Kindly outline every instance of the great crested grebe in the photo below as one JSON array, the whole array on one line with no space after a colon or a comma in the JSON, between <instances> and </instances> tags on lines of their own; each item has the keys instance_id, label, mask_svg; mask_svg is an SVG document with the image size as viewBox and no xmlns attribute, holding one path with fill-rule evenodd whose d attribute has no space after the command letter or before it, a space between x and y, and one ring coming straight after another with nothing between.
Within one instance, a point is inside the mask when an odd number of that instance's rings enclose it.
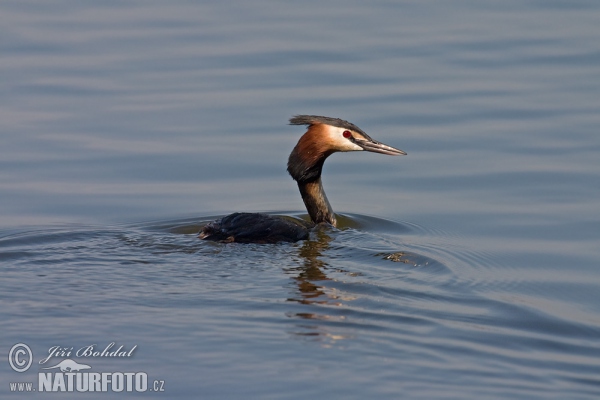
<instances>
[{"instance_id":1,"label":"great crested grebe","mask_svg":"<svg viewBox=\"0 0 600 400\"><path fill-rule=\"evenodd\" d=\"M209 223L201 229L199 235L200 239L228 242L253 243L274 243L282 241L293 242L309 238L309 230L317 224L324 223L336 226L336 218L323 189L321 178L322 168L327 157L336 152L361 151L363 150L388 155L407 155L403 151L376 141L355 125L342 119L311 115L297 115L289 120L290 125L307 125L308 129L295 146L288 159L287 170L298 186L312 223L259 213L235 213Z\"/></svg>"}]
</instances>

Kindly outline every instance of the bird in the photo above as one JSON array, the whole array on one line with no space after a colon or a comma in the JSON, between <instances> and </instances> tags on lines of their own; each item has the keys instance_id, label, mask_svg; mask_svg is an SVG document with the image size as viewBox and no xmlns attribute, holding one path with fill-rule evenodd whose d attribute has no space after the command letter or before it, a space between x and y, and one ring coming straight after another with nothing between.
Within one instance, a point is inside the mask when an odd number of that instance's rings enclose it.
<instances>
[{"instance_id":1,"label":"bird","mask_svg":"<svg viewBox=\"0 0 600 400\"><path fill-rule=\"evenodd\" d=\"M302 198L312 222L261 213L245 213L237 212L208 223L200 231L198 235L199 239L223 242L252 243L265 243L294 242L308 239L311 229L320 224L336 225L336 217L324 191L321 178L324 161L335 152L365 151L395 156L408 154L403 151L374 140L357 126L343 119L314 115L295 115L289 121L289 125L307 125L307 131L302 135L290 154L287 165L287 171L297 183Z\"/></svg>"}]
</instances>

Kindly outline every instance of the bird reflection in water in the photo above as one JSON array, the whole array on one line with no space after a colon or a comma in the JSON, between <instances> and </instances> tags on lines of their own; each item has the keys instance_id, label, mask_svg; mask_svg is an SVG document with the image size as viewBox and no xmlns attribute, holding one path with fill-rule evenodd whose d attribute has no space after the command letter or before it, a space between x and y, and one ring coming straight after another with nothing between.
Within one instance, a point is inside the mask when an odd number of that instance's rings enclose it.
<instances>
[{"instance_id":1,"label":"bird reflection in water","mask_svg":"<svg viewBox=\"0 0 600 400\"><path fill-rule=\"evenodd\" d=\"M346 316L335 313L324 313L328 310L332 310L326 306L338 307L343 306L345 302L352 301L355 297L345 296L327 285L327 281L332 281L325 272L332 268L322 260L323 253L330 248L330 243L333 239L328 234L325 228L316 232L316 240L307 240L300 246L298 254L302 261L302 265L297 267L284 269L286 273L293 275L294 289L297 293L287 300L308 306L314 306L309 310L298 312L289 312L285 314L291 318L298 318L305 321L296 325L296 329L289 333L301 337L311 337L315 340L321 341L323 346L328 347L334 342L353 337L345 334L332 333L329 328L335 328L326 323L329 321L333 323L346 321ZM336 268L335 273L350 273ZM311 319L315 323L310 323Z\"/></svg>"}]
</instances>

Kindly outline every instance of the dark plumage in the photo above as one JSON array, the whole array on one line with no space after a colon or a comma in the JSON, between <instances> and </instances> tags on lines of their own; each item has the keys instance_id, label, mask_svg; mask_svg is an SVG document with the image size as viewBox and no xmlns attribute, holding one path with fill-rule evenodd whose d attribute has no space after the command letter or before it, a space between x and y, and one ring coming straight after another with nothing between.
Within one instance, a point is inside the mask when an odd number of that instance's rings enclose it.
<instances>
[{"instance_id":1,"label":"dark plumage","mask_svg":"<svg viewBox=\"0 0 600 400\"><path fill-rule=\"evenodd\" d=\"M289 120L290 125L306 125L308 126L316 124L320 124L333 126L351 130L357 132L361 134L368 139L371 139L365 132L355 125L347 121L337 118L328 117L312 115L296 115Z\"/></svg>"},{"instance_id":2,"label":"dark plumage","mask_svg":"<svg viewBox=\"0 0 600 400\"><path fill-rule=\"evenodd\" d=\"M207 239L226 242L251 243L275 243L283 241L288 242L295 242L299 240L308 239L310 224L303 221L295 220L259 213L234 213L219 220L213 221L204 226L201 231L199 237L202 239Z\"/></svg>"}]
</instances>

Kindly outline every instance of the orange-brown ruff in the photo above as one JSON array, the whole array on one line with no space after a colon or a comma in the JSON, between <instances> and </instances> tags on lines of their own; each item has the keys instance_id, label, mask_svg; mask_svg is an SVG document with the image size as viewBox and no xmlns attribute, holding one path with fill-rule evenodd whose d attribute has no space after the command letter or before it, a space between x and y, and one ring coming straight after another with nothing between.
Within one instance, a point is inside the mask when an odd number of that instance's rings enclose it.
<instances>
[{"instance_id":1,"label":"orange-brown ruff","mask_svg":"<svg viewBox=\"0 0 600 400\"><path fill-rule=\"evenodd\" d=\"M298 115L290 119L290 125L308 125L307 131L299 140L289 156L287 168L288 172L297 183L312 224L303 221L258 213L235 213L209 223L201 229L199 235L200 239L228 242L253 243L274 243L282 241L293 242L309 238L310 229L315 225L321 223L336 225L335 215L323 189L321 175L324 162L333 152L367 151L390 155L406 155L403 151L376 141L355 125L344 120L322 116L306 115Z\"/></svg>"}]
</instances>

